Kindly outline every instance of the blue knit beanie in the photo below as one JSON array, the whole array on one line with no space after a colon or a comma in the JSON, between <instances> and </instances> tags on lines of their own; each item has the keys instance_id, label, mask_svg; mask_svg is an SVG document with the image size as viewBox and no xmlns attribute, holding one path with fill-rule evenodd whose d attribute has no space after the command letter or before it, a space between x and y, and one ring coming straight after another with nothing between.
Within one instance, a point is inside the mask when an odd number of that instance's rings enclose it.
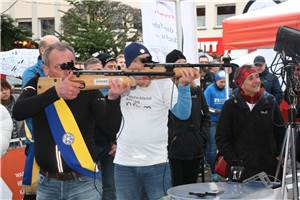
<instances>
[{"instance_id":1,"label":"blue knit beanie","mask_svg":"<svg viewBox=\"0 0 300 200\"><path fill-rule=\"evenodd\" d=\"M125 60L127 68L128 67L129 67L131 63L132 63L134 59L140 55L145 54L147 53L151 55L149 51L146 47L141 44L133 42L134 43L132 43L125 47L124 52Z\"/></svg>"},{"instance_id":2,"label":"blue knit beanie","mask_svg":"<svg viewBox=\"0 0 300 200\"><path fill-rule=\"evenodd\" d=\"M225 71L223 70L218 71L215 75L215 80L216 82L222 79L225 79Z\"/></svg>"}]
</instances>

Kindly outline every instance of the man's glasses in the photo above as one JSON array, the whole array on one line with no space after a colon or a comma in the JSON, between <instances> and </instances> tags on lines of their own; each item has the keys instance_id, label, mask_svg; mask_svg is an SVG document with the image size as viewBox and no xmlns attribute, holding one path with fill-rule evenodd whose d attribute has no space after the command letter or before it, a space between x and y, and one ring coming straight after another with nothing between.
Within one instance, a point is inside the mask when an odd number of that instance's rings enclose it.
<instances>
[{"instance_id":1,"label":"man's glasses","mask_svg":"<svg viewBox=\"0 0 300 200\"><path fill-rule=\"evenodd\" d=\"M152 58L151 56L147 56L149 57L141 58L139 59L141 63L153 63Z\"/></svg>"},{"instance_id":2,"label":"man's glasses","mask_svg":"<svg viewBox=\"0 0 300 200\"><path fill-rule=\"evenodd\" d=\"M62 70L79 70L76 68L75 67L73 59L72 61L65 63L63 63L59 65Z\"/></svg>"}]
</instances>

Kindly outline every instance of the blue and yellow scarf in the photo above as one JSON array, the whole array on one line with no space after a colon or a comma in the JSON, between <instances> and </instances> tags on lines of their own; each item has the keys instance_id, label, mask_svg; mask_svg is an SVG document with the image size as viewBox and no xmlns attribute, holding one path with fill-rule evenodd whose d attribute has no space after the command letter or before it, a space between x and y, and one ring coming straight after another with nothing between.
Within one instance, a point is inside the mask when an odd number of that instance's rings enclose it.
<instances>
[{"instance_id":1,"label":"blue and yellow scarf","mask_svg":"<svg viewBox=\"0 0 300 200\"><path fill-rule=\"evenodd\" d=\"M65 101L61 98L52 104L51 104L45 108L46 115L47 117L51 132L58 149L61 153L63 159L70 168L77 172L86 176L92 177L99 177L100 173L98 170L97 166L94 162L92 157L87 147L77 123L71 111Z\"/></svg>"},{"instance_id":2,"label":"blue and yellow scarf","mask_svg":"<svg viewBox=\"0 0 300 200\"><path fill-rule=\"evenodd\" d=\"M29 143L27 143L28 148L27 150L27 154L25 162L24 172L23 176L23 180L22 184L25 185L29 186L34 182L36 182L38 178L39 168L36 161L34 157L34 148L32 131L30 129L27 125L26 121L24 124L25 128L25 133Z\"/></svg>"}]
</instances>

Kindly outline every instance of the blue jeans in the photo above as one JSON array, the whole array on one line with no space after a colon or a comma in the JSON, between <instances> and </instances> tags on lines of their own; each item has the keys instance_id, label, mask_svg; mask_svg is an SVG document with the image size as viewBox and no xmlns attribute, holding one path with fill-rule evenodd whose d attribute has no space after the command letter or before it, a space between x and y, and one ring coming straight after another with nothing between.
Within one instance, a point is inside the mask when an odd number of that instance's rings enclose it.
<instances>
[{"instance_id":1,"label":"blue jeans","mask_svg":"<svg viewBox=\"0 0 300 200\"><path fill-rule=\"evenodd\" d=\"M166 195L166 191L171 187L171 183L170 168L168 163L162 163L158 164L149 166L126 166L115 164L115 180L117 196L117 200L138 200L145 199L152 200L156 200Z\"/></svg>"},{"instance_id":2,"label":"blue jeans","mask_svg":"<svg viewBox=\"0 0 300 200\"><path fill-rule=\"evenodd\" d=\"M101 168L102 176L102 185L103 193L102 200L116 200L116 194L114 178L114 165L113 161L114 157L110 155L107 154L101 157L99 162L100 164L99 168Z\"/></svg>"},{"instance_id":3,"label":"blue jeans","mask_svg":"<svg viewBox=\"0 0 300 200\"><path fill-rule=\"evenodd\" d=\"M209 131L208 140L206 146L206 159L208 163L210 166L212 173L214 173L214 166L217 152L216 139L215 141L216 129L217 123L215 122L211 122L210 128Z\"/></svg>"},{"instance_id":4,"label":"blue jeans","mask_svg":"<svg viewBox=\"0 0 300 200\"><path fill-rule=\"evenodd\" d=\"M40 174L39 176L39 180L37 192L37 200L83 200L81 199L88 200L100 200L102 195L97 191L95 187L101 192L102 191L100 179L95 179L85 176L79 177L74 180L66 181L62 181L55 179L46 177Z\"/></svg>"}]
</instances>

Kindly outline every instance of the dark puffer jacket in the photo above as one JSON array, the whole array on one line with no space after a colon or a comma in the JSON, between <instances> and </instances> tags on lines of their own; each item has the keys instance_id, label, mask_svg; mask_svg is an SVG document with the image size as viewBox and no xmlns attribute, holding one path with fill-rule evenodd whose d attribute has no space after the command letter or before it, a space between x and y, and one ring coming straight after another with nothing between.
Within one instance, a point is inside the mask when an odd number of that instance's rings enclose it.
<instances>
[{"instance_id":1,"label":"dark puffer jacket","mask_svg":"<svg viewBox=\"0 0 300 200\"><path fill-rule=\"evenodd\" d=\"M243 98L238 94L225 102L216 131L216 141L218 149L221 155L224 155L225 160L231 165L234 160L242 160L245 168L242 178L244 179L262 171L264 171L269 175L274 175L276 170L277 163L278 163L276 158L280 152L284 136L285 130L282 117L277 104L273 96L265 92L251 111Z\"/></svg>"},{"instance_id":2,"label":"dark puffer jacket","mask_svg":"<svg viewBox=\"0 0 300 200\"><path fill-rule=\"evenodd\" d=\"M203 93L200 87L191 87L192 103L192 110L190 118L187 120L180 120L174 116L171 112L169 112L168 131L169 131L168 144L168 154L169 158L173 159L194 160L192 159L202 158L203 154L204 145L206 142L208 135L208 131L210 123L210 118L207 104L203 95Z\"/></svg>"},{"instance_id":3,"label":"dark puffer jacket","mask_svg":"<svg viewBox=\"0 0 300 200\"><path fill-rule=\"evenodd\" d=\"M262 83L266 91L271 94L275 97L278 104L280 104L280 103L283 98L283 92L282 92L280 84L278 79L275 74L270 73L268 69L266 67L265 71L264 71L259 75Z\"/></svg>"}]
</instances>

